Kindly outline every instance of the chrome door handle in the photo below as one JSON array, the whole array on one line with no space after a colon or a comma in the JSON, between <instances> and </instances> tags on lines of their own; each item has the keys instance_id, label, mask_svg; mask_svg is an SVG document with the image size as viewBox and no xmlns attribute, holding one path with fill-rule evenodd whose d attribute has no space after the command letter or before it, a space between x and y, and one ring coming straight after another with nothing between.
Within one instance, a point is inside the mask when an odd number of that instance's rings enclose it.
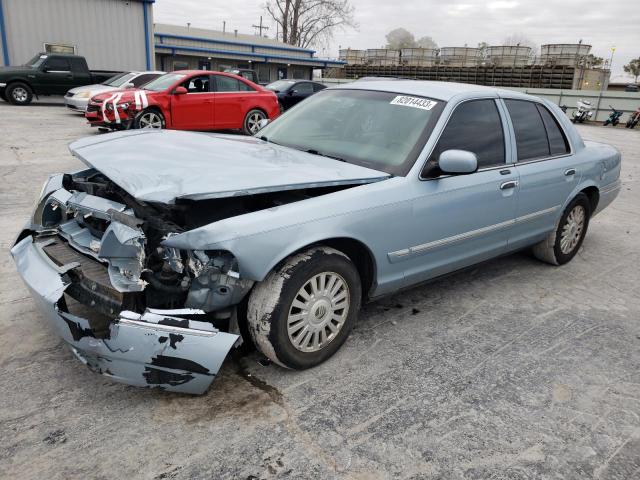
<instances>
[{"instance_id":1,"label":"chrome door handle","mask_svg":"<svg viewBox=\"0 0 640 480\"><path fill-rule=\"evenodd\" d=\"M566 170L565 169L564 175L567 176L575 175L576 173L576 169L574 168L570 168Z\"/></svg>"},{"instance_id":2,"label":"chrome door handle","mask_svg":"<svg viewBox=\"0 0 640 480\"><path fill-rule=\"evenodd\" d=\"M519 185L519 182L515 180L513 180L511 181L504 182L500 185L500 189L503 190L515 188Z\"/></svg>"}]
</instances>

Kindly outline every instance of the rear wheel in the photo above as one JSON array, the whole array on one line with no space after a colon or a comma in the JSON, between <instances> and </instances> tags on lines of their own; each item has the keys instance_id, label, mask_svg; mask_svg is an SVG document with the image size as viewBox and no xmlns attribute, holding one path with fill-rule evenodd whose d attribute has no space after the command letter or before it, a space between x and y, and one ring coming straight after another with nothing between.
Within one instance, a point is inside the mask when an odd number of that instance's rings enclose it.
<instances>
[{"instance_id":1,"label":"rear wheel","mask_svg":"<svg viewBox=\"0 0 640 480\"><path fill-rule=\"evenodd\" d=\"M589 198L583 193L579 193L566 208L562 215L557 227L555 231L549 234L547 238L533 247L533 252L536 257L544 262L556 265L562 265L569 262L577 253L585 237L587 230L591 213Z\"/></svg>"},{"instance_id":2,"label":"rear wheel","mask_svg":"<svg viewBox=\"0 0 640 480\"><path fill-rule=\"evenodd\" d=\"M141 112L137 114L134 120L133 124L133 128L138 129L161 129L165 128L165 121L164 117L161 112L152 109L148 109Z\"/></svg>"},{"instance_id":3,"label":"rear wheel","mask_svg":"<svg viewBox=\"0 0 640 480\"><path fill-rule=\"evenodd\" d=\"M259 131L261 127L260 122L265 119L267 119L267 116L262 110L254 109L248 112L245 118L243 125L243 132L247 135L253 135Z\"/></svg>"},{"instance_id":4,"label":"rear wheel","mask_svg":"<svg viewBox=\"0 0 640 480\"><path fill-rule=\"evenodd\" d=\"M247 317L250 334L257 348L271 360L285 367L297 369L305 369L318 365L333 355L345 341L355 323L361 299L361 284L357 270L349 258L341 252L331 248L319 246L292 256L282 265L274 270L253 289L248 302Z\"/></svg>"},{"instance_id":5,"label":"rear wheel","mask_svg":"<svg viewBox=\"0 0 640 480\"><path fill-rule=\"evenodd\" d=\"M6 96L9 102L14 105L27 105L31 103L33 97L33 93L30 87L26 84L20 82L16 82L9 85L6 89Z\"/></svg>"}]
</instances>

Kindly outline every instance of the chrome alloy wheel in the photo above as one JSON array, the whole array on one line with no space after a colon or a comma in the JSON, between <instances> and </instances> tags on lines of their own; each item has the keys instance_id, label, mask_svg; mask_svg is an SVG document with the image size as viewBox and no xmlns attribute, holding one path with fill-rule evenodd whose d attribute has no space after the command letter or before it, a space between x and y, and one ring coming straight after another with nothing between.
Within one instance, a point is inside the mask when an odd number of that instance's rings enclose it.
<instances>
[{"instance_id":1,"label":"chrome alloy wheel","mask_svg":"<svg viewBox=\"0 0 640 480\"><path fill-rule=\"evenodd\" d=\"M162 128L162 119L157 113L153 112L146 112L140 117L139 122L139 128L143 129L147 128L160 129Z\"/></svg>"},{"instance_id":2,"label":"chrome alloy wheel","mask_svg":"<svg viewBox=\"0 0 640 480\"><path fill-rule=\"evenodd\" d=\"M252 135L256 133L260 130L260 124L261 120L265 119L266 117L262 112L254 111L248 116L247 121L247 127L249 131Z\"/></svg>"},{"instance_id":3,"label":"chrome alloy wheel","mask_svg":"<svg viewBox=\"0 0 640 480\"><path fill-rule=\"evenodd\" d=\"M309 279L299 290L294 298L288 314L287 323L288 336L291 343L297 350L304 352L316 352L327 346L337 335L347 319L350 306L350 294L348 285L342 276L334 272L323 272Z\"/></svg>"},{"instance_id":4,"label":"chrome alloy wheel","mask_svg":"<svg viewBox=\"0 0 640 480\"><path fill-rule=\"evenodd\" d=\"M586 214L584 207L580 205L576 205L570 212L567 217L561 232L560 243L561 252L566 255L572 252L579 242L584 229Z\"/></svg>"},{"instance_id":5,"label":"chrome alloy wheel","mask_svg":"<svg viewBox=\"0 0 640 480\"><path fill-rule=\"evenodd\" d=\"M27 101L28 95L28 94L27 90L22 87L15 87L12 91L12 96L16 102L22 103Z\"/></svg>"}]
</instances>

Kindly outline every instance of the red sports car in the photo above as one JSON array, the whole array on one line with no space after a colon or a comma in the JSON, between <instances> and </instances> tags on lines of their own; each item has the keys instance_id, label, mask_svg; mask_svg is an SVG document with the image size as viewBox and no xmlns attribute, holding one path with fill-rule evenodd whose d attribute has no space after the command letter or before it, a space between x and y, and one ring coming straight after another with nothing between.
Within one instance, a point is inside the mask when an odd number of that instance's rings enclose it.
<instances>
[{"instance_id":1,"label":"red sports car","mask_svg":"<svg viewBox=\"0 0 640 480\"><path fill-rule=\"evenodd\" d=\"M227 73L196 70L197 71L178 71L166 74L147 84L142 89L114 91L94 96L89 103L85 116L91 125L116 129L141 128L163 128L193 130L241 129L247 134L254 134L259 130L261 120L276 118L279 114L278 100L275 93L239 76Z\"/></svg>"}]
</instances>

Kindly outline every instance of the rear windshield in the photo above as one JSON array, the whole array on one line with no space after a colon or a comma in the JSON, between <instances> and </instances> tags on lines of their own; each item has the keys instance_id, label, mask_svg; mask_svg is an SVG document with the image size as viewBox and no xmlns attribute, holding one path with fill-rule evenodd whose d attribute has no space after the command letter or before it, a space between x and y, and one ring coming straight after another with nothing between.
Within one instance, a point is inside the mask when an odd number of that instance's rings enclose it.
<instances>
[{"instance_id":1,"label":"rear windshield","mask_svg":"<svg viewBox=\"0 0 640 480\"><path fill-rule=\"evenodd\" d=\"M169 73L164 75L163 75L143 86L145 90L157 91L161 91L165 90L175 83L181 80L187 76L184 74Z\"/></svg>"}]
</instances>

